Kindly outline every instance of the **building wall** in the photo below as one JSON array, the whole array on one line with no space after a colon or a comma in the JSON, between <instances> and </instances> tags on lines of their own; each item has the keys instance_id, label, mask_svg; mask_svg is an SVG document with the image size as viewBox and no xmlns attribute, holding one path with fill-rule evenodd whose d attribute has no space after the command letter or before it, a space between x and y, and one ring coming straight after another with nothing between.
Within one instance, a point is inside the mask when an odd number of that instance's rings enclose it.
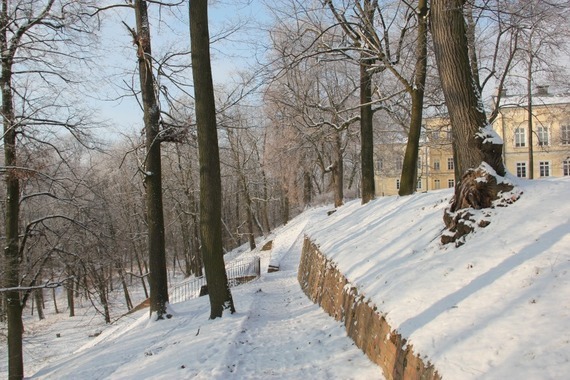
<instances>
[{"instance_id":1,"label":"building wall","mask_svg":"<svg viewBox=\"0 0 570 380\"><path fill-rule=\"evenodd\" d=\"M550 176L559 177L565 175L563 162L570 160L570 141L563 138L562 128L570 128L570 104L548 104L544 105L534 105L533 110L533 122L532 126L533 136L534 179L541 177L541 162L549 163L550 173L542 173ZM496 132L504 139L504 160L508 171L515 175L520 176L525 173L517 172L517 164L525 164L527 173L525 177L529 178L529 144L528 139L529 135L528 116L527 110L522 107L504 107L493 126ZM539 137L541 130L547 132L547 144L541 143ZM518 130L523 132L523 136L517 139L514 132Z\"/></svg>"},{"instance_id":2,"label":"building wall","mask_svg":"<svg viewBox=\"0 0 570 380\"><path fill-rule=\"evenodd\" d=\"M570 97L542 96L534 98L533 113L533 139L534 179L546 175L556 177L570 175ZM420 150L421 166L417 172L421 185L417 192L453 187L455 186L450 126L447 118L430 118L425 120L424 133ZM506 97L507 104L501 107L501 112L493 124L494 130L503 138L504 144L503 151L506 168L512 174L529 178L528 111L521 101L515 97ZM385 167L376 171L376 195L397 195L400 172L396 166ZM391 144L388 150L384 145L376 147L378 158L384 162L394 161L399 154L403 157L405 144ZM517 129L525 135L517 139L515 135ZM540 135L547 138L543 143L539 137L539 132L547 132Z\"/></svg>"}]
</instances>

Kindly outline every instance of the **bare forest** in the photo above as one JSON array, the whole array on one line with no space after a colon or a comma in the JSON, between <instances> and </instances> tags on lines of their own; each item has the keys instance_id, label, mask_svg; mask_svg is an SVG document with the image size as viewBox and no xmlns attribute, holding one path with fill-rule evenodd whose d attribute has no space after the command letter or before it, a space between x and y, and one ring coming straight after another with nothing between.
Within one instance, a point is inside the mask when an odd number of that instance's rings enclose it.
<instances>
[{"instance_id":1,"label":"bare forest","mask_svg":"<svg viewBox=\"0 0 570 380\"><path fill-rule=\"evenodd\" d=\"M423 118L449 114L452 122L457 184L473 183L463 177L470 169L475 182L480 164L487 163L502 176L500 147L474 139L498 113L496 106L505 88L529 95L529 114L533 88L547 83L561 93L570 91L568 72L570 6L566 0L366 0L188 1L3 0L0 11L1 87L3 132L0 199L3 253L0 257L0 332L10 348L10 379L22 379L22 316L35 304L37 318L43 318L42 305L56 301L52 288L63 288L68 302L55 308L73 318L75 299L89 300L107 323L142 302L131 298L132 288L142 288L156 319L168 318L168 287L174 278L207 276L221 280L210 288L213 319L234 308L223 264L223 254L241 245L254 250L257 240L312 205L325 204L340 208L347 199L361 198L363 204L380 195L374 185L379 156L398 144L406 147L403 161L398 168L401 197L416 192L419 148L425 138ZM109 104L133 104L127 112L132 123L105 112ZM458 185L453 211L463 207L486 207L460 198L469 190ZM264 16L253 19L219 11L232 6L241 11L254 8ZM109 294L120 288L124 301L120 306L109 302ZM110 57L109 32L121 54ZM220 75L215 71L234 63L236 67Z\"/></svg>"}]
</instances>

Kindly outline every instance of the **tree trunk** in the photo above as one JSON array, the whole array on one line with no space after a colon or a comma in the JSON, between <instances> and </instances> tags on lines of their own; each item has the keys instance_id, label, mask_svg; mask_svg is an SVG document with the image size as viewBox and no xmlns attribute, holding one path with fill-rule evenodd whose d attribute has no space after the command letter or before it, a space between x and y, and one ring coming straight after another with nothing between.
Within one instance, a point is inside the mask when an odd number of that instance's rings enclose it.
<instances>
[{"instance_id":1,"label":"tree trunk","mask_svg":"<svg viewBox=\"0 0 570 380\"><path fill-rule=\"evenodd\" d=\"M156 313L156 319L162 319L169 316L166 309L168 301L168 284L166 264L163 206L162 199L161 156L159 133L159 123L160 113L158 101L155 94L155 84L152 67L151 39L146 1L135 0L135 13L137 29L137 51L142 98L144 114L146 154L145 167L145 179L148 237L148 247L150 274L149 278L150 288L150 313Z\"/></svg>"},{"instance_id":2,"label":"tree trunk","mask_svg":"<svg viewBox=\"0 0 570 380\"><path fill-rule=\"evenodd\" d=\"M290 214L290 202L288 193L287 189L283 190L282 206L282 210L283 224L285 225L289 222Z\"/></svg>"},{"instance_id":3,"label":"tree trunk","mask_svg":"<svg viewBox=\"0 0 570 380\"><path fill-rule=\"evenodd\" d=\"M125 299L126 306L129 311L133 308L133 304L128 290L128 287L125 276L125 272L122 266L118 260L116 266L120 279L122 286Z\"/></svg>"},{"instance_id":4,"label":"tree trunk","mask_svg":"<svg viewBox=\"0 0 570 380\"><path fill-rule=\"evenodd\" d=\"M45 318L43 306L43 291L42 289L38 289L34 291L34 297L37 308L38 318L40 320L46 319ZM55 303L55 299L54 297L54 301Z\"/></svg>"},{"instance_id":5,"label":"tree trunk","mask_svg":"<svg viewBox=\"0 0 570 380\"><path fill-rule=\"evenodd\" d=\"M305 171L303 175L303 198L304 206L307 207L311 206L312 200L312 195L313 191L312 184L312 179L311 174L307 171Z\"/></svg>"},{"instance_id":6,"label":"tree trunk","mask_svg":"<svg viewBox=\"0 0 570 380\"><path fill-rule=\"evenodd\" d=\"M247 231L250 250L254 250L256 247L255 236L253 226L253 218L252 203L246 188L244 192L246 199L245 209L247 222L246 221L248 231Z\"/></svg>"},{"instance_id":7,"label":"tree trunk","mask_svg":"<svg viewBox=\"0 0 570 380\"><path fill-rule=\"evenodd\" d=\"M199 155L200 169L200 218L202 253L204 262L211 309L210 319L222 317L224 309L229 309L234 314L235 309L227 278L223 256L221 214L221 188L220 165L216 121L216 115L209 49L209 34L207 0L191 0L189 4L191 48L191 55L194 86Z\"/></svg>"},{"instance_id":8,"label":"tree trunk","mask_svg":"<svg viewBox=\"0 0 570 380\"><path fill-rule=\"evenodd\" d=\"M68 284L66 288L67 298L67 302L69 310L69 317L74 317L75 315L75 308L74 295L74 291L73 286L74 288L74 283L72 282L69 286Z\"/></svg>"},{"instance_id":9,"label":"tree trunk","mask_svg":"<svg viewBox=\"0 0 570 380\"><path fill-rule=\"evenodd\" d=\"M534 136L533 110L532 77L532 71L534 56L532 53L532 49L529 46L529 58L527 72L527 116L528 138L528 150L529 166L527 170L529 179L534 179Z\"/></svg>"},{"instance_id":10,"label":"tree trunk","mask_svg":"<svg viewBox=\"0 0 570 380\"><path fill-rule=\"evenodd\" d=\"M7 34L9 29L8 20L8 2L3 0L0 18L0 49L2 60L2 74L0 78L0 85L2 96L3 140L4 154L4 164L7 168L4 178L6 195L5 200L5 246L4 250L5 264L3 286L9 288L19 287L19 214L20 186L17 171L16 124L14 110L12 87L12 76L13 52L9 51ZM22 335L23 335L22 308L19 290L6 291L6 304L8 336L8 375L10 380L23 378L24 373L23 368Z\"/></svg>"},{"instance_id":11,"label":"tree trunk","mask_svg":"<svg viewBox=\"0 0 570 380\"><path fill-rule=\"evenodd\" d=\"M182 211L180 214L181 225L180 223L183 250L185 263L184 268L184 277L188 277L192 275L192 259L191 261L192 253L192 240L190 229L191 228L190 224L189 217L186 212ZM178 206L181 207L181 205Z\"/></svg>"},{"instance_id":12,"label":"tree trunk","mask_svg":"<svg viewBox=\"0 0 570 380\"><path fill-rule=\"evenodd\" d=\"M54 310L56 314L59 314L59 310L58 310L56 289L54 288L52 288L52 296L54 304ZM43 301L43 295L42 297L42 303ZM42 313L43 315L43 310ZM40 319L42 319L41 317Z\"/></svg>"},{"instance_id":13,"label":"tree trunk","mask_svg":"<svg viewBox=\"0 0 570 380\"><path fill-rule=\"evenodd\" d=\"M360 69L360 101L361 121L361 146L362 204L366 204L375 197L374 166L374 154L373 145L374 141L373 134L373 115L371 101L372 103L372 79L368 70L369 66L366 59L361 58Z\"/></svg>"},{"instance_id":14,"label":"tree trunk","mask_svg":"<svg viewBox=\"0 0 570 380\"><path fill-rule=\"evenodd\" d=\"M191 202L192 212L192 222L193 226L192 241L192 264L193 272L197 278L203 276L203 263L202 254L200 248L200 233L198 215L199 212L197 203L194 195L192 194Z\"/></svg>"},{"instance_id":15,"label":"tree trunk","mask_svg":"<svg viewBox=\"0 0 570 380\"><path fill-rule=\"evenodd\" d=\"M344 177L344 167L342 145L342 131L335 131L335 142L334 149L335 159L334 163L332 167L332 175L334 190L334 204L335 208L342 206L344 203L344 191L343 193L344 183L343 181Z\"/></svg>"},{"instance_id":16,"label":"tree trunk","mask_svg":"<svg viewBox=\"0 0 570 380\"><path fill-rule=\"evenodd\" d=\"M483 161L488 164L501 176L505 174L502 158L502 143L490 136L491 131L488 125L477 84L473 78L470 64L465 23L463 15L463 0L433 0L431 10L431 25L437 64L453 131L455 150L457 158L456 165L460 174L466 173L468 169L476 169ZM456 178L456 183L460 182L462 178Z\"/></svg>"},{"instance_id":17,"label":"tree trunk","mask_svg":"<svg viewBox=\"0 0 570 380\"><path fill-rule=\"evenodd\" d=\"M262 224L264 231L263 230L264 235L268 235L271 231L271 226L269 220L269 213L268 209L269 199L270 198L269 193L269 188L268 181L264 168L261 171L263 182L263 195L264 199L262 200L261 209L261 214Z\"/></svg>"},{"instance_id":18,"label":"tree trunk","mask_svg":"<svg viewBox=\"0 0 570 380\"><path fill-rule=\"evenodd\" d=\"M442 234L442 243L455 242L457 246L463 243L463 236L472 231L475 224L468 210L458 210L470 208L480 209L490 207L500 192L512 189L510 185L498 181L496 175L504 176L505 172L502 155L502 143L488 124L480 96L479 87L473 77L472 69L470 65L465 22L463 14L464 0L432 0L431 13L431 23L434 46L442 87L450 117L453 135L453 148L456 170L456 180L455 195L449 208L444 212L444 221L450 233Z\"/></svg>"},{"instance_id":19,"label":"tree trunk","mask_svg":"<svg viewBox=\"0 0 570 380\"><path fill-rule=\"evenodd\" d=\"M400 196L413 194L417 188L417 178L418 160L421 132L423 112L424 93L427 67L427 22L426 17L428 9L427 6L427 0L420 0L418 3L418 38L416 48L416 59L414 81L414 85L410 92L412 104L410 123L407 146L404 158L399 193Z\"/></svg>"}]
</instances>

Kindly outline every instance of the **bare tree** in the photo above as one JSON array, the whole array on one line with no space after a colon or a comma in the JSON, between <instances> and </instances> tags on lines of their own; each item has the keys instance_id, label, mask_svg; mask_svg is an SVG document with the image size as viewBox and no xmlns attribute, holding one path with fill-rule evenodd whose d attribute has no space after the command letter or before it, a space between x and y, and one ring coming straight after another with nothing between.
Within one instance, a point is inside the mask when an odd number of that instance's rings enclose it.
<instances>
[{"instance_id":1,"label":"bare tree","mask_svg":"<svg viewBox=\"0 0 570 380\"><path fill-rule=\"evenodd\" d=\"M168 283L166 265L164 220L162 192L162 178L160 122L161 118L159 101L155 92L156 84L153 67L154 63L151 50L151 37L147 1L136 0L134 4L136 31L131 30L137 51L138 67L144 117L146 154L143 171L145 176L146 200L146 219L148 230L148 249L150 272L149 280L150 286L150 314L156 313L156 319L171 318L167 311L168 297Z\"/></svg>"},{"instance_id":2,"label":"bare tree","mask_svg":"<svg viewBox=\"0 0 570 380\"><path fill-rule=\"evenodd\" d=\"M19 151L26 141L41 142L57 129L66 130L78 138L84 136L81 127L85 121L84 117L68 104L57 104L53 102L69 100L63 90L73 83L70 64L87 58L84 51L85 35L90 33L89 26L81 15L81 10L89 1L38 0L34 1L2 1L0 12L0 35L2 110L3 121L4 165L3 169L6 187L5 229L6 237L4 287L16 288L20 285L19 264L23 244L20 240L20 180L31 172L19 161ZM23 378L22 339L22 301L18 289L7 292L7 300L9 375L10 379ZM70 110L67 115L63 112L66 108ZM32 87L24 87L27 81ZM42 134L33 133L42 129ZM56 117L54 109L59 111ZM54 92L61 95L54 97Z\"/></svg>"},{"instance_id":3,"label":"bare tree","mask_svg":"<svg viewBox=\"0 0 570 380\"><path fill-rule=\"evenodd\" d=\"M216 112L211 70L209 29L208 24L208 6L206 1L191 1L189 5L191 48L194 86L200 169L200 218L202 253L208 285L208 290L211 308L210 319L222 317L224 309L229 309L231 313L236 312L227 278L223 256L221 216L221 189L220 164L216 120Z\"/></svg>"},{"instance_id":4,"label":"bare tree","mask_svg":"<svg viewBox=\"0 0 570 380\"><path fill-rule=\"evenodd\" d=\"M470 208L478 209L490 207L500 192L511 190L512 186L500 179L506 174L502 157L502 142L488 123L482 103L478 85L474 79L469 59L467 35L463 10L464 0L433 0L431 10L431 24L436 56L442 87L449 112L453 136L453 148L457 170L462 174L461 181L456 185L454 198L449 209L445 212L444 219L453 236L446 234L441 238L444 243L456 241L471 230L467 227L462 229L464 219L469 219L469 213L456 212L461 209Z\"/></svg>"}]
</instances>

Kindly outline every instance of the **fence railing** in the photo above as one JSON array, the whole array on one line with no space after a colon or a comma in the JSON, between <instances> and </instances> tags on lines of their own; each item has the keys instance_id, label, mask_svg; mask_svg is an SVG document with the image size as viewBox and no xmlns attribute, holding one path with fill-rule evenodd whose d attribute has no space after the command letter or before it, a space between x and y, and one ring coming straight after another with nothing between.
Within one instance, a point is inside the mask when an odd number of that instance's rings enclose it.
<instances>
[{"instance_id":1,"label":"fence railing","mask_svg":"<svg viewBox=\"0 0 570 380\"><path fill-rule=\"evenodd\" d=\"M236 260L230 262L226 264L226 271L230 287L231 287L254 280L260 276L260 256L254 256L249 258ZM198 297L207 293L206 288L207 283L206 278L203 276L186 280L173 286L169 292L169 300L171 304L181 302Z\"/></svg>"}]
</instances>

